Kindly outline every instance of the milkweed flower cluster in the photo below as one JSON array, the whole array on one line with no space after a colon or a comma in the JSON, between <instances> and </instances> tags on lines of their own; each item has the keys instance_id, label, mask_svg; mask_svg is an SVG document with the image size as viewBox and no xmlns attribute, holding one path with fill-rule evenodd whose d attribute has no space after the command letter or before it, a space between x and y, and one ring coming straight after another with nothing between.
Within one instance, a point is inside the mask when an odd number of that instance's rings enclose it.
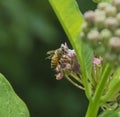
<instances>
[{"instance_id":1,"label":"milkweed flower cluster","mask_svg":"<svg viewBox=\"0 0 120 117\"><path fill-rule=\"evenodd\" d=\"M84 15L85 21L82 26L82 29L81 38L89 44L95 51L96 56L101 56L106 60L112 63L113 61L115 65L119 65L117 64L120 63L120 28L120 0L112 0L112 2L111 4L106 2L102 2L98 4L97 9L94 11L91 10L86 12L85 13Z\"/></svg>"},{"instance_id":2,"label":"milkweed flower cluster","mask_svg":"<svg viewBox=\"0 0 120 117\"><path fill-rule=\"evenodd\" d=\"M57 49L53 51L48 51L49 57L51 60L51 67L56 73L55 75L57 80L61 80L63 77L70 81L73 84L79 88L84 89L84 85L80 68L80 65L77 59L76 52L73 50L68 48L67 44L65 43L66 44L61 44L60 48ZM92 84L95 90L97 82L97 76L98 76L97 73L99 73L102 67L102 60L103 62L102 58L94 58L93 61L93 75L94 73L93 81L96 81L96 82L90 84ZM77 80L77 85L76 83Z\"/></svg>"},{"instance_id":3,"label":"milkweed flower cluster","mask_svg":"<svg viewBox=\"0 0 120 117\"><path fill-rule=\"evenodd\" d=\"M61 47L57 49L54 51L52 56L51 57L51 67L55 70L56 74L56 79L58 80L62 79L65 75L69 75L70 73L74 73L76 76L80 71L80 66L77 60L75 51L68 48L67 44L65 43L66 44L61 44Z\"/></svg>"},{"instance_id":4,"label":"milkweed flower cluster","mask_svg":"<svg viewBox=\"0 0 120 117\"><path fill-rule=\"evenodd\" d=\"M77 56L75 51L71 49L69 49L66 43L65 44L61 44L60 48L57 49L53 51L48 51L49 57L47 57L51 59L51 67L55 72L56 80L60 80L64 78L65 78L75 86L80 89L85 90L84 83L82 76L81 70L80 69L80 65L77 59ZM98 58L94 57L92 63L92 68L91 77L90 81L88 81L91 85L91 90L93 96L94 94L100 79L100 74L102 70L103 66L103 58ZM118 103L120 95L118 91L116 94L115 92L114 98L101 104L102 109L109 110L113 110L119 108L119 104ZM109 76L105 86L104 89L103 98L106 95L109 89L109 85L112 80L112 73L111 76Z\"/></svg>"}]
</instances>

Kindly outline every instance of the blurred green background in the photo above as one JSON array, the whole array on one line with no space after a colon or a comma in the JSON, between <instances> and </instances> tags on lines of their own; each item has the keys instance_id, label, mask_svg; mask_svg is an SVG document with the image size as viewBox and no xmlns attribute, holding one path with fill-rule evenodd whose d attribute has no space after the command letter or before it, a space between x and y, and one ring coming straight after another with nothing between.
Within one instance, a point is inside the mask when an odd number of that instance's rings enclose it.
<instances>
[{"instance_id":1,"label":"blurred green background","mask_svg":"<svg viewBox=\"0 0 120 117\"><path fill-rule=\"evenodd\" d=\"M65 80L57 81L55 79L54 73L50 67L50 61L45 59L46 57L46 52L50 50L58 48L60 44L66 42L70 45L66 36L48 1L49 0L0 0L0 72L5 75L12 85L16 92L26 103L30 111L31 117L84 117L87 106L88 103L83 91L81 91L73 86ZM90 0L78 0L78 3L82 12L84 12L89 9L94 9L96 5Z\"/></svg>"}]
</instances>

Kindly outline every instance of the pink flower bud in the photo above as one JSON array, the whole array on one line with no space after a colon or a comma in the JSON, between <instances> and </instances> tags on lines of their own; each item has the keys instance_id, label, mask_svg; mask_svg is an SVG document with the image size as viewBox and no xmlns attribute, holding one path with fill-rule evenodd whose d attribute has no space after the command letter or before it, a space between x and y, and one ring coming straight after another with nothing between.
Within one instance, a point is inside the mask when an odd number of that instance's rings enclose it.
<instances>
[{"instance_id":1,"label":"pink flower bud","mask_svg":"<svg viewBox=\"0 0 120 117\"><path fill-rule=\"evenodd\" d=\"M56 80L61 80L63 78L63 74L62 73L58 73L56 76Z\"/></svg>"},{"instance_id":2,"label":"pink flower bud","mask_svg":"<svg viewBox=\"0 0 120 117\"><path fill-rule=\"evenodd\" d=\"M93 62L95 65L100 65L102 63L102 59L96 58L95 59L94 57Z\"/></svg>"},{"instance_id":3,"label":"pink flower bud","mask_svg":"<svg viewBox=\"0 0 120 117\"><path fill-rule=\"evenodd\" d=\"M65 69L69 71L70 69L71 71L71 65L70 64L66 64L66 68Z\"/></svg>"}]
</instances>

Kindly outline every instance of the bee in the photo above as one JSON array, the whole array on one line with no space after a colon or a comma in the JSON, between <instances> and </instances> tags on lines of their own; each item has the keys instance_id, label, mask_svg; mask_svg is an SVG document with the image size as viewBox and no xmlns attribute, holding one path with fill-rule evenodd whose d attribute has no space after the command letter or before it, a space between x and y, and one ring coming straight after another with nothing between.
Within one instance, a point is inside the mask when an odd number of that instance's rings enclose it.
<instances>
[{"instance_id":1,"label":"bee","mask_svg":"<svg viewBox=\"0 0 120 117\"><path fill-rule=\"evenodd\" d=\"M66 51L62 48L60 48L56 50L48 51L47 54L51 55L47 58L50 59L51 59L51 68L54 68L52 69L56 68L56 67L59 63L59 61L65 52Z\"/></svg>"}]
</instances>

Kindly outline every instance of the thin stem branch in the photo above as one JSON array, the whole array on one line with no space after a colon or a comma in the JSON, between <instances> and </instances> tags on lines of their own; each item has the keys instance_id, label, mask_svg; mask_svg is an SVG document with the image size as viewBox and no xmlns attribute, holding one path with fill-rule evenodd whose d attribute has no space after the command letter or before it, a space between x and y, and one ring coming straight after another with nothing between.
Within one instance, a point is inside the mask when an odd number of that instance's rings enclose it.
<instances>
[{"instance_id":1,"label":"thin stem branch","mask_svg":"<svg viewBox=\"0 0 120 117\"><path fill-rule=\"evenodd\" d=\"M82 80L77 76L75 74L71 73L70 74L71 76L80 83L83 84Z\"/></svg>"},{"instance_id":2,"label":"thin stem branch","mask_svg":"<svg viewBox=\"0 0 120 117\"><path fill-rule=\"evenodd\" d=\"M65 78L71 83L75 86L80 89L85 90L84 88L76 83L72 80L66 75L65 74Z\"/></svg>"}]
</instances>

